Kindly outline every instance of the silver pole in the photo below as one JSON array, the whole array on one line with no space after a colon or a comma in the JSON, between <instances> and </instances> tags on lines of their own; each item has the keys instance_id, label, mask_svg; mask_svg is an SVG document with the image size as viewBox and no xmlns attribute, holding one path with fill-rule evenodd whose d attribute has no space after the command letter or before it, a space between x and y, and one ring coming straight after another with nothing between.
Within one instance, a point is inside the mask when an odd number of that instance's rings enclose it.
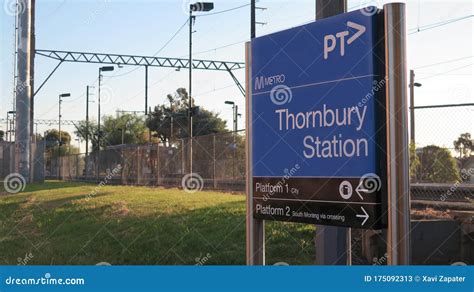
<instances>
[{"instance_id":1,"label":"silver pole","mask_svg":"<svg viewBox=\"0 0 474 292\"><path fill-rule=\"evenodd\" d=\"M188 60L189 66L189 75L188 79L189 83L188 85L189 89L188 98L188 122L189 144L189 173L193 173L193 124L192 109L193 105L192 98L192 36L193 18L192 14L193 10L190 6L189 17L189 62Z\"/></svg>"},{"instance_id":2,"label":"silver pole","mask_svg":"<svg viewBox=\"0 0 474 292\"><path fill-rule=\"evenodd\" d=\"M415 112L414 103L414 87L415 80L414 82L415 75L414 70L410 70L410 80L409 84L410 92L410 142L414 144L415 144Z\"/></svg>"},{"instance_id":3,"label":"silver pole","mask_svg":"<svg viewBox=\"0 0 474 292\"><path fill-rule=\"evenodd\" d=\"M61 141L62 137L61 132L61 102L62 104L61 94L59 97L59 112L58 116L59 124L59 133L58 154L58 179L62 180L61 171Z\"/></svg>"},{"instance_id":4,"label":"silver pole","mask_svg":"<svg viewBox=\"0 0 474 292\"><path fill-rule=\"evenodd\" d=\"M30 63L31 47L32 43L31 34L31 28L32 24L31 19L31 0L19 0L18 5L24 9L18 9L19 14L18 33L18 51L16 56L17 62L16 117L15 146L15 171L21 174L28 183L30 180L30 145L31 141L30 130L31 130L30 119L31 89L31 76L30 72L32 67Z\"/></svg>"},{"instance_id":5,"label":"silver pole","mask_svg":"<svg viewBox=\"0 0 474 292\"><path fill-rule=\"evenodd\" d=\"M409 265L411 256L410 251L410 203L409 180L409 155L408 130L407 88L406 43L406 29L405 4L401 3L384 4L385 31L386 69L387 84L386 91L387 142L388 202L388 219L387 242L388 265Z\"/></svg>"},{"instance_id":6,"label":"silver pole","mask_svg":"<svg viewBox=\"0 0 474 292\"><path fill-rule=\"evenodd\" d=\"M247 265L265 265L265 245L264 220L256 219L253 218L253 187L252 178L253 174L252 169L252 155L251 151L252 147L252 107L252 89L251 68L252 64L251 53L251 43L247 41L246 46L246 130L246 174L247 172L246 181L246 259Z\"/></svg>"}]
</instances>

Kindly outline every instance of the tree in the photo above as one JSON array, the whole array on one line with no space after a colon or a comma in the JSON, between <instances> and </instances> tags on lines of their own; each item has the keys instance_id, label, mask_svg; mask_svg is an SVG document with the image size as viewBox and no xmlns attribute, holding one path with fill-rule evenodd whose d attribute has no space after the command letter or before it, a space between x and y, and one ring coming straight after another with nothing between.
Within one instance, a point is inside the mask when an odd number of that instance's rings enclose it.
<instances>
[{"instance_id":1,"label":"tree","mask_svg":"<svg viewBox=\"0 0 474 292\"><path fill-rule=\"evenodd\" d=\"M89 127L87 127L87 124L85 120L81 121L80 121L75 125L76 129L74 133L81 141L85 141L87 136L87 132L89 132L89 140L92 146L92 149L97 149L97 122L93 120L89 120Z\"/></svg>"},{"instance_id":2,"label":"tree","mask_svg":"<svg viewBox=\"0 0 474 292\"><path fill-rule=\"evenodd\" d=\"M471 154L472 151L474 151L474 146L473 141L471 138L471 134L469 133L462 133L458 138L458 139L453 142L454 146L456 150L459 154L459 158L461 159L468 158Z\"/></svg>"},{"instance_id":3,"label":"tree","mask_svg":"<svg viewBox=\"0 0 474 292\"><path fill-rule=\"evenodd\" d=\"M44 139L46 142L46 148L51 147L55 146L53 145L58 145L59 137L59 131L56 129L51 129L46 132ZM71 137L69 133L65 131L61 131L61 143L62 145L66 145L70 144L71 140Z\"/></svg>"},{"instance_id":4,"label":"tree","mask_svg":"<svg viewBox=\"0 0 474 292\"><path fill-rule=\"evenodd\" d=\"M61 146L59 149L59 131L56 129L47 130L43 139L45 142L45 152L48 153L54 157L56 157L60 154L62 156L79 153L81 151L76 147L70 145L71 139L71 135L66 131L61 131Z\"/></svg>"},{"instance_id":5,"label":"tree","mask_svg":"<svg viewBox=\"0 0 474 292\"><path fill-rule=\"evenodd\" d=\"M168 94L167 96L168 104L155 106L154 110L150 114L146 122L147 127L151 130L154 131L163 143L170 143L172 139L170 138L185 138L189 137L188 124L188 104L189 106L188 94L185 88L178 88L174 94ZM222 120L217 114L205 109L201 107L199 111L193 110L193 136L198 136L224 132L226 131L226 121Z\"/></svg>"},{"instance_id":6,"label":"tree","mask_svg":"<svg viewBox=\"0 0 474 292\"><path fill-rule=\"evenodd\" d=\"M103 128L103 136L101 146L105 147L109 145L117 145L122 144L122 130L123 132L123 144L142 144L147 142L148 138L146 126L143 118L138 116L134 114L123 114L117 117L109 116L105 116L103 120L104 121Z\"/></svg>"},{"instance_id":7,"label":"tree","mask_svg":"<svg viewBox=\"0 0 474 292\"><path fill-rule=\"evenodd\" d=\"M410 143L410 168L409 170L410 174L410 178L412 182L417 182L416 172L419 167L420 167L420 159L418 155L416 153L416 147L415 143Z\"/></svg>"},{"instance_id":8,"label":"tree","mask_svg":"<svg viewBox=\"0 0 474 292\"><path fill-rule=\"evenodd\" d=\"M117 117L111 116L104 116L101 128L102 135L100 141L101 147L104 148L108 146L122 144L122 130L123 132L123 144L142 144L148 142L148 136L146 127L143 118L133 114L123 114ZM97 123L93 121L89 121L89 141L91 141L92 149L97 150L98 148L98 130ZM75 134L83 141L86 139L87 129L86 121L80 121L76 126Z\"/></svg>"},{"instance_id":9,"label":"tree","mask_svg":"<svg viewBox=\"0 0 474 292\"><path fill-rule=\"evenodd\" d=\"M439 147L434 145L430 145L421 149L421 153L418 154L420 163L419 167L417 169L416 176L419 182L439 183L452 183L460 181L460 175L456 160L452 157L450 152L448 149Z\"/></svg>"}]
</instances>

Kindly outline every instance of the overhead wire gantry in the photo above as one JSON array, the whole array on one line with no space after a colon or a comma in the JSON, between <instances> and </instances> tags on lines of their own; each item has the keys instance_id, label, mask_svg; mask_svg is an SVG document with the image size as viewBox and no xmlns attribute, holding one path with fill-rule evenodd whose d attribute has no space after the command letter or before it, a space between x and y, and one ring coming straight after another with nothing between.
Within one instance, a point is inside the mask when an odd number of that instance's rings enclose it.
<instances>
[{"instance_id":1,"label":"overhead wire gantry","mask_svg":"<svg viewBox=\"0 0 474 292\"><path fill-rule=\"evenodd\" d=\"M84 52L78 52L54 50L44 50L38 49L34 52L38 55L59 61L56 66L40 85L34 93L36 95L60 66L64 62L73 62L86 63L105 64L120 65L145 66L145 84L147 84L148 74L148 67L159 67L180 69L189 68L189 59L179 58L174 58L151 56L125 55L121 54L96 53ZM241 62L220 61L212 60L192 59L192 69L205 70L224 71L228 72L243 96L245 96L245 89L234 74L233 70L241 69L245 67L245 63ZM147 103L147 88L145 88L145 105ZM144 110L147 111L147 105Z\"/></svg>"}]
</instances>

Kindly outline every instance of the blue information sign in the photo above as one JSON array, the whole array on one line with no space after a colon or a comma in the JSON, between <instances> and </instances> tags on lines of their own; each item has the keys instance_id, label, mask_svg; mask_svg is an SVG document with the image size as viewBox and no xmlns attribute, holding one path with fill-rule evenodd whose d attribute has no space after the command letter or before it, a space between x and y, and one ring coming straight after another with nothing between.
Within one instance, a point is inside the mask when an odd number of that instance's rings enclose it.
<instances>
[{"instance_id":1,"label":"blue information sign","mask_svg":"<svg viewBox=\"0 0 474 292\"><path fill-rule=\"evenodd\" d=\"M384 212L385 176L385 104L384 37L383 17L375 8L371 10L360 10L332 17L283 31L256 38L251 43L250 72L250 97L252 185L254 214L256 218L364 228L380 228L386 225Z\"/></svg>"}]
</instances>

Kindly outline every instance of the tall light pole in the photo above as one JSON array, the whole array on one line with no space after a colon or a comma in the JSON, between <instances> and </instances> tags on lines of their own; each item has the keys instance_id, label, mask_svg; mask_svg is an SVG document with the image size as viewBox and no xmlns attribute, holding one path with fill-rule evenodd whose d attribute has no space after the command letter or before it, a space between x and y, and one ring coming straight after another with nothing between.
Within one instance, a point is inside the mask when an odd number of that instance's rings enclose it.
<instances>
[{"instance_id":1,"label":"tall light pole","mask_svg":"<svg viewBox=\"0 0 474 292\"><path fill-rule=\"evenodd\" d=\"M189 82L188 105L188 129L190 141L189 146L189 173L192 173L193 168L192 165L192 139L193 135L192 126L193 122L192 121L192 114L193 116L192 110L193 106L192 97L192 33L193 33L192 29L195 16L192 16L193 12L206 12L211 11L214 7L214 3L210 2L197 2L193 4L190 4L189 11L189 59L188 63L189 67Z\"/></svg>"},{"instance_id":2,"label":"tall light pole","mask_svg":"<svg viewBox=\"0 0 474 292\"><path fill-rule=\"evenodd\" d=\"M233 182L235 179L235 162L236 150L237 146L236 145L236 141L235 137L237 130L237 119L238 111L237 113L238 108L234 101L225 101L225 105L226 104L232 105L233 117L233 134L232 132L233 141L232 150L233 148L232 167L232 174Z\"/></svg>"},{"instance_id":3,"label":"tall light pole","mask_svg":"<svg viewBox=\"0 0 474 292\"><path fill-rule=\"evenodd\" d=\"M250 18L251 19L250 26L250 31L251 39L255 38L256 36L256 17L255 13L256 7L256 0L251 0L250 13L251 11Z\"/></svg>"},{"instance_id":4,"label":"tall light pole","mask_svg":"<svg viewBox=\"0 0 474 292\"><path fill-rule=\"evenodd\" d=\"M66 97L70 97L70 93L64 93L59 95L59 109L58 118L59 130L58 153L58 177L61 178L61 147L62 143L61 126L61 117L62 119L61 110L62 98Z\"/></svg>"},{"instance_id":5,"label":"tall light pole","mask_svg":"<svg viewBox=\"0 0 474 292\"><path fill-rule=\"evenodd\" d=\"M100 92L101 84L102 72L111 71L115 70L113 66L104 66L99 68L98 85L98 124L97 139L97 143L98 147L96 156L97 158L96 164L97 172L97 179L99 179L100 175L99 161L100 153L100 148L101 132L100 128L101 122L100 123L101 118L101 114L100 109L101 109Z\"/></svg>"},{"instance_id":6,"label":"tall light pole","mask_svg":"<svg viewBox=\"0 0 474 292\"><path fill-rule=\"evenodd\" d=\"M233 101L225 101L225 105L226 104L232 105L233 115L233 132L236 132L237 130L237 119L238 111L237 113L238 108Z\"/></svg>"},{"instance_id":7,"label":"tall light pole","mask_svg":"<svg viewBox=\"0 0 474 292\"><path fill-rule=\"evenodd\" d=\"M415 143L415 118L414 91L414 87L420 87L423 85L420 83L418 83L414 81L415 79L415 75L414 70L410 70L410 81L409 85L410 93L410 143Z\"/></svg>"},{"instance_id":8,"label":"tall light pole","mask_svg":"<svg viewBox=\"0 0 474 292\"><path fill-rule=\"evenodd\" d=\"M100 132L101 118L101 103L100 99L101 95L100 94L101 84L102 72L111 71L115 70L113 66L104 66L99 68L98 85L98 140L98 145L99 149L97 150L100 150L100 140L101 136Z\"/></svg>"}]
</instances>

